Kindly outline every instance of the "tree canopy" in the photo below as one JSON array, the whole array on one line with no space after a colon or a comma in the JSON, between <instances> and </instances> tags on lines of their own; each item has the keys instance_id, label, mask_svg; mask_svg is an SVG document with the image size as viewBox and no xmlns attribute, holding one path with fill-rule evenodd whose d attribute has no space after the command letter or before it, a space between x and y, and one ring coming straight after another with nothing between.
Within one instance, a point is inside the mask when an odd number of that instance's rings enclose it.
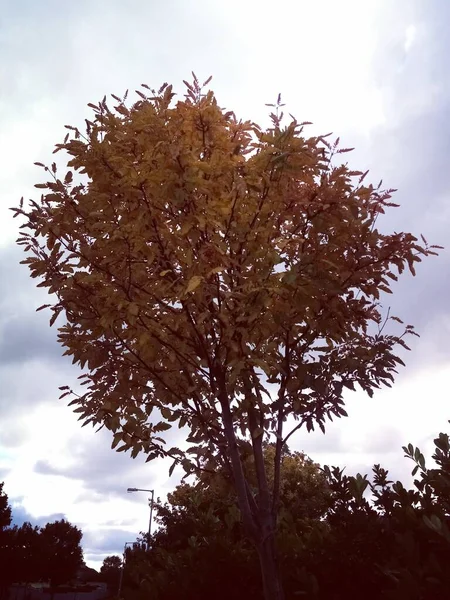
<instances>
[{"instance_id":1,"label":"tree canopy","mask_svg":"<svg viewBox=\"0 0 450 600\"><path fill-rule=\"evenodd\" d=\"M3 483L0 483L0 520L6 525L0 529L0 563L2 567L0 571L0 598L6 597L9 586L13 583L29 583L39 581L48 581L52 588L75 578L78 570L82 564L81 531L75 526L64 519L48 523L42 527L37 527L26 521L20 526L11 524L11 508L8 503L8 497L3 491Z\"/></svg>"},{"instance_id":2,"label":"tree canopy","mask_svg":"<svg viewBox=\"0 0 450 600\"><path fill-rule=\"evenodd\" d=\"M83 133L74 126L54 151L66 151L69 169L60 178L56 164L37 163L52 177L36 186L44 191L41 200L12 210L26 219L18 242L30 255L23 261L55 299L51 307L51 325L62 314L58 338L65 350L82 369L83 392L71 400L82 421L108 427L113 433L113 446L119 451L130 450L133 457L143 452L149 460L169 455L189 473L224 465L232 476L244 525L259 552L267 600L283 596L277 580L274 547L283 446L299 427L325 429L326 419L345 415L343 393L357 385L371 395L380 386L392 384L400 359L398 351L414 328L397 323L398 332L386 331L386 323L400 320L381 308L380 299L407 267L414 275L416 263L434 252L423 237L421 243L412 233L381 233L376 220L391 206L391 191L366 183L367 172L352 170L341 160L346 150L325 136L305 136L305 125L294 118L285 126L280 96L271 115L271 125L267 130L220 107L212 91L204 91L195 75L184 99L174 103L173 88L165 83L157 92L144 85L135 104L114 96L114 109L104 100L96 105ZM250 440L258 490L252 493L243 471L239 439ZM172 426L188 429L188 452L167 443ZM275 442L273 485L269 488L262 445ZM294 428L286 429L288 416L298 421ZM62 397L72 394L64 385Z\"/></svg>"},{"instance_id":3,"label":"tree canopy","mask_svg":"<svg viewBox=\"0 0 450 600\"><path fill-rule=\"evenodd\" d=\"M66 582L73 577L82 563L83 555L81 545L82 534L81 530L64 519L48 523L40 530L40 545L42 568L45 579L49 580L52 587Z\"/></svg>"},{"instance_id":4,"label":"tree canopy","mask_svg":"<svg viewBox=\"0 0 450 600\"><path fill-rule=\"evenodd\" d=\"M119 556L115 555L108 555L103 561L102 566L100 570L100 579L106 583L111 591L117 592L119 584L120 577L120 573L122 568L122 560Z\"/></svg>"}]
</instances>

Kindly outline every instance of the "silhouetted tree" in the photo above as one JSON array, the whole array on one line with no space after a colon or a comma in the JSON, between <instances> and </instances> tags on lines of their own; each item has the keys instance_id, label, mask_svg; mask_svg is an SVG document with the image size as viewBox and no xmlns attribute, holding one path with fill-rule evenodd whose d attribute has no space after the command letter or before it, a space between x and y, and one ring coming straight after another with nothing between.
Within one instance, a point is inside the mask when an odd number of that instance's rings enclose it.
<instances>
[{"instance_id":1,"label":"silhouetted tree","mask_svg":"<svg viewBox=\"0 0 450 600\"><path fill-rule=\"evenodd\" d=\"M40 531L39 539L40 541L41 573L43 578L49 581L52 589L57 585L67 582L75 577L78 570L82 564L82 557L83 559L81 544L82 534L81 530L64 519L47 524Z\"/></svg>"},{"instance_id":2,"label":"silhouetted tree","mask_svg":"<svg viewBox=\"0 0 450 600\"><path fill-rule=\"evenodd\" d=\"M4 482L0 482L0 566L8 565L7 560L9 555L10 535L8 528L11 523L11 509L8 501L8 497L4 490ZM11 582L11 574L8 568L1 567L0 570L0 599L3 599Z\"/></svg>"},{"instance_id":3,"label":"silhouetted tree","mask_svg":"<svg viewBox=\"0 0 450 600\"><path fill-rule=\"evenodd\" d=\"M102 566L100 570L100 579L107 584L110 591L117 591L119 583L122 565L122 559L116 555L108 556L104 559Z\"/></svg>"}]
</instances>

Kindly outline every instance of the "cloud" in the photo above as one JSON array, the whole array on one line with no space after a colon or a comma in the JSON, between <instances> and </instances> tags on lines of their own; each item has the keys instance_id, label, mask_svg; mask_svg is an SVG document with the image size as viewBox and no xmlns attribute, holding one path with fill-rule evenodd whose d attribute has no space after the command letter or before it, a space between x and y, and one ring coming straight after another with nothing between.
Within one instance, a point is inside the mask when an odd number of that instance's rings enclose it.
<instances>
[{"instance_id":1,"label":"cloud","mask_svg":"<svg viewBox=\"0 0 450 600\"><path fill-rule=\"evenodd\" d=\"M34 465L34 472L43 475L53 475L81 481L87 492L103 498L107 495L123 495L128 487L134 486L151 488L155 482L154 475L146 475L146 485L135 483L138 479L142 480L142 472L149 468L145 463L145 457L139 456L135 459L131 459L129 454L123 452L119 453L111 450L111 433L105 430L95 433L91 430L91 436L84 436L83 445L79 444L79 436L77 432L67 439L66 445L67 451L67 459L61 464L51 458L44 460L38 460Z\"/></svg>"},{"instance_id":2,"label":"cloud","mask_svg":"<svg viewBox=\"0 0 450 600\"><path fill-rule=\"evenodd\" d=\"M95 548L95 553L103 555L113 554L117 554L122 551L125 542L136 540L136 531L112 528L108 530L87 530L83 537L83 543L87 553L92 552Z\"/></svg>"},{"instance_id":3,"label":"cloud","mask_svg":"<svg viewBox=\"0 0 450 600\"><path fill-rule=\"evenodd\" d=\"M63 519L66 519L66 515L62 513L53 513L48 515L44 515L37 517L34 516L27 511L25 507L15 501L12 505L12 525L16 525L20 527L22 525L26 522L30 522L33 526L44 527L48 523Z\"/></svg>"},{"instance_id":4,"label":"cloud","mask_svg":"<svg viewBox=\"0 0 450 600\"><path fill-rule=\"evenodd\" d=\"M39 323L35 318L17 317L12 318L0 328L0 363L3 365L8 365L12 363L22 363L33 359L48 360L60 359L63 352L62 348L57 343L55 333L55 329L50 330L47 322L45 327L39 327Z\"/></svg>"}]
</instances>

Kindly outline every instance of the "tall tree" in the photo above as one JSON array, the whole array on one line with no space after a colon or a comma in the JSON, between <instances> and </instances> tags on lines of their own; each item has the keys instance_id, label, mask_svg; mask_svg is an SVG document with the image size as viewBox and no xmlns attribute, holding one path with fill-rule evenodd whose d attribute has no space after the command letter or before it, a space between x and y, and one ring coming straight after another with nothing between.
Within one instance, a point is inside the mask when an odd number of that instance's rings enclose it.
<instances>
[{"instance_id":1,"label":"tall tree","mask_svg":"<svg viewBox=\"0 0 450 600\"><path fill-rule=\"evenodd\" d=\"M82 564L83 555L81 546L82 532L75 526L64 519L47 524L40 531L40 548L41 574L42 578L49 581L52 589L56 586L67 582L75 577L78 570Z\"/></svg>"},{"instance_id":2,"label":"tall tree","mask_svg":"<svg viewBox=\"0 0 450 600\"><path fill-rule=\"evenodd\" d=\"M113 446L120 451L130 449L133 457L144 451L148 460L169 455L189 472L214 468L219 461L232 476L246 533L258 550L266 600L282 599L283 594L277 566L275 542L283 445L299 427L325 429L326 418L345 416L343 391L357 384L370 394L382 385L391 385L401 360L396 353L412 326L387 334L380 299L407 265L413 274L418 261L434 252L424 239L421 245L411 233L382 234L377 228L377 219L390 205L391 192L365 184L366 173L351 170L337 159L348 150L322 136L305 137L303 123L282 124L280 96L271 116L272 126L265 130L220 108L212 91L204 92L195 77L187 86L186 99L173 105L172 87L164 84L158 92L145 86L138 102L129 106L117 96L114 110L104 100L95 106L85 134L73 126L57 149L69 153L68 171L60 179L55 163L45 168L52 178L36 186L46 191L39 201L12 209L26 219L18 242L31 254L24 262L56 298L52 309L51 325L61 313L66 317L57 337L68 355L86 371L82 376L86 391L73 400L81 420L108 427L113 433ZM238 442L242 438L250 440L258 487L252 491L244 473ZM190 453L165 445L165 433L175 424L189 428ZM262 445L270 439L276 443L273 485L269 486ZM298 420L294 428L286 430L288 416Z\"/></svg>"}]
</instances>

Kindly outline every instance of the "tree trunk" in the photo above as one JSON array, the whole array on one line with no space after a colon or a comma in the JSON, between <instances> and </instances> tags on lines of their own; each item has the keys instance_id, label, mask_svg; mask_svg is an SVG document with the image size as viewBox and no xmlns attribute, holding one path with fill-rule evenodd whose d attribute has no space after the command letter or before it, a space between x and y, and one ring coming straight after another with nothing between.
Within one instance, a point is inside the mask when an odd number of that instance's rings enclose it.
<instances>
[{"instance_id":1,"label":"tree trunk","mask_svg":"<svg viewBox=\"0 0 450 600\"><path fill-rule=\"evenodd\" d=\"M274 534L272 533L265 538L265 539L262 543L258 544L256 548L259 556L264 594L264 600L284 600L284 595L278 566L276 558L275 539Z\"/></svg>"}]
</instances>

